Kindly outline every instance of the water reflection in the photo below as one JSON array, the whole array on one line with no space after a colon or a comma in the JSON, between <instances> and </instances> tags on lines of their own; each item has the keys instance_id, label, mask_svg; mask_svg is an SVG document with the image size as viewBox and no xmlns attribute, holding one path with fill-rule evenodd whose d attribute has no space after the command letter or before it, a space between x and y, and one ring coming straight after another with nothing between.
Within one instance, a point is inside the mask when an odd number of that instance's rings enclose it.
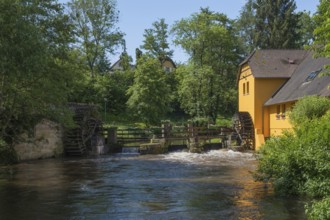
<instances>
[{"instance_id":1,"label":"water reflection","mask_svg":"<svg viewBox=\"0 0 330 220\"><path fill-rule=\"evenodd\" d=\"M255 182L249 173L255 169L255 160L252 154L220 150L203 154L177 153L155 156L146 155L142 156L134 155L127 156L120 154L113 156L94 158L34 161L20 164L15 166L0 168L0 219L201 219L304 219L303 204L298 201L275 197L270 187L262 183Z\"/></svg>"}]
</instances>

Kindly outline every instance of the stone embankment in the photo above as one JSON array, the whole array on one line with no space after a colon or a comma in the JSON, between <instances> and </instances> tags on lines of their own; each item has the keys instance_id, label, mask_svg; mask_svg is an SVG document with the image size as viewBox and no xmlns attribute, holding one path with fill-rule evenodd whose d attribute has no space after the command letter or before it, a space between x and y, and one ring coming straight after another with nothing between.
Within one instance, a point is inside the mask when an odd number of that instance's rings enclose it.
<instances>
[{"instance_id":1,"label":"stone embankment","mask_svg":"<svg viewBox=\"0 0 330 220\"><path fill-rule=\"evenodd\" d=\"M49 158L61 156L63 154L62 129L60 125L56 123L49 120L44 119L36 125L32 134L26 132L20 136L20 143L15 144L14 148L17 154L19 161Z\"/></svg>"}]
</instances>

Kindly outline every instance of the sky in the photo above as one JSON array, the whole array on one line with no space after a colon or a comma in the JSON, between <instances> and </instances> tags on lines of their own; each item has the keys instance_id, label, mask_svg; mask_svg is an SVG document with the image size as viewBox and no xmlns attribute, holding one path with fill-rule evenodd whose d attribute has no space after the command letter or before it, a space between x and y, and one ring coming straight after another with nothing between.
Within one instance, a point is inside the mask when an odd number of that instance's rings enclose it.
<instances>
[{"instance_id":1,"label":"sky","mask_svg":"<svg viewBox=\"0 0 330 220\"><path fill-rule=\"evenodd\" d=\"M119 21L117 26L125 35L126 45L128 54L135 60L135 49L140 47L143 43L143 36L145 29L150 29L155 21L159 21L159 19L164 18L170 29L175 22L179 20L189 18L194 13L198 13L201 7L208 7L212 11L226 14L229 18L234 19L239 16L240 11L247 1L248 0L165 0L117 0L117 8L119 11ZM320 0L296 0L297 11L309 11L314 14L316 10ZM171 44L169 48L174 50L173 59L175 63L187 61L187 57L181 48ZM118 54L110 57L111 63L116 62L119 56L119 54L123 51L118 51ZM59 0L59 2L65 3L69 0ZM169 42L172 42L172 36L169 37Z\"/></svg>"}]
</instances>

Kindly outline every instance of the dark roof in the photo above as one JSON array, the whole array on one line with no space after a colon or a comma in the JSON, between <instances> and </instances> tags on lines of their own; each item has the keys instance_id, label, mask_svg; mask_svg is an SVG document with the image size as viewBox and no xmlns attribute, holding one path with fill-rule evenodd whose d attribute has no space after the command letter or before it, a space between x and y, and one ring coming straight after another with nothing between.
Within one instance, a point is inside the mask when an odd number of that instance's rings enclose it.
<instances>
[{"instance_id":1,"label":"dark roof","mask_svg":"<svg viewBox=\"0 0 330 220\"><path fill-rule=\"evenodd\" d=\"M110 71L113 70L120 68L121 64L121 59L117 60L112 66L111 64Z\"/></svg>"},{"instance_id":2,"label":"dark roof","mask_svg":"<svg viewBox=\"0 0 330 220\"><path fill-rule=\"evenodd\" d=\"M316 58L315 60L310 52L307 57L303 61L296 69L289 80L265 103L266 106L271 105L297 100L305 96L315 95L322 96L330 96L330 90L327 88L330 84L330 76L320 76L325 65L330 64L330 59L326 58ZM317 76L316 73L320 72ZM315 78L312 77L316 76Z\"/></svg>"},{"instance_id":3,"label":"dark roof","mask_svg":"<svg viewBox=\"0 0 330 220\"><path fill-rule=\"evenodd\" d=\"M274 49L268 50L256 50L240 64L240 69L244 64L248 64L250 66L252 73L255 78L290 78L295 70L298 66L305 58L310 52L303 50Z\"/></svg>"},{"instance_id":4,"label":"dark roof","mask_svg":"<svg viewBox=\"0 0 330 220\"><path fill-rule=\"evenodd\" d=\"M117 60L110 68L110 72L114 72L116 70L123 70L123 68L121 64L121 59ZM130 63L130 68L133 69L135 68L135 66L131 64Z\"/></svg>"}]
</instances>

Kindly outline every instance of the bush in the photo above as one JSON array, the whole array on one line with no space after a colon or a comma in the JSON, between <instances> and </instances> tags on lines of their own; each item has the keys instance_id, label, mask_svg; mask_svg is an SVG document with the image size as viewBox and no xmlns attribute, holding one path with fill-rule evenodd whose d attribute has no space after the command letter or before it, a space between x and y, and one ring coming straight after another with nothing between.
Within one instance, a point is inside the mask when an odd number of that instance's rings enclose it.
<instances>
[{"instance_id":1,"label":"bush","mask_svg":"<svg viewBox=\"0 0 330 220\"><path fill-rule=\"evenodd\" d=\"M314 220L326 220L330 219L330 208L329 210L330 204L330 197L327 197L327 198L320 200L322 201L314 202L311 206L307 207L307 214L309 219Z\"/></svg>"},{"instance_id":2,"label":"bush","mask_svg":"<svg viewBox=\"0 0 330 220\"><path fill-rule=\"evenodd\" d=\"M272 138L266 142L259 152L259 164L255 176L258 179L272 182L276 192L285 195L306 195L314 199L325 198L330 196L330 129L330 106L324 98L312 97L314 98L306 98L298 102L292 112L294 124L294 129L290 132L285 132L282 136ZM309 207L308 212L312 219L329 219L330 206L326 207L330 200L322 200ZM321 216L329 216L324 218L317 218L318 213Z\"/></svg>"},{"instance_id":3,"label":"bush","mask_svg":"<svg viewBox=\"0 0 330 220\"><path fill-rule=\"evenodd\" d=\"M8 145L1 139L0 140L0 164L4 165L17 163L18 161L17 155L15 151L12 147Z\"/></svg>"},{"instance_id":4,"label":"bush","mask_svg":"<svg viewBox=\"0 0 330 220\"><path fill-rule=\"evenodd\" d=\"M294 109L290 114L290 120L293 125L298 126L302 123L306 122L306 121L314 119L319 118L325 114L330 108L330 101L328 98L324 97L313 96L309 96L302 99L298 102L294 108Z\"/></svg>"}]
</instances>

